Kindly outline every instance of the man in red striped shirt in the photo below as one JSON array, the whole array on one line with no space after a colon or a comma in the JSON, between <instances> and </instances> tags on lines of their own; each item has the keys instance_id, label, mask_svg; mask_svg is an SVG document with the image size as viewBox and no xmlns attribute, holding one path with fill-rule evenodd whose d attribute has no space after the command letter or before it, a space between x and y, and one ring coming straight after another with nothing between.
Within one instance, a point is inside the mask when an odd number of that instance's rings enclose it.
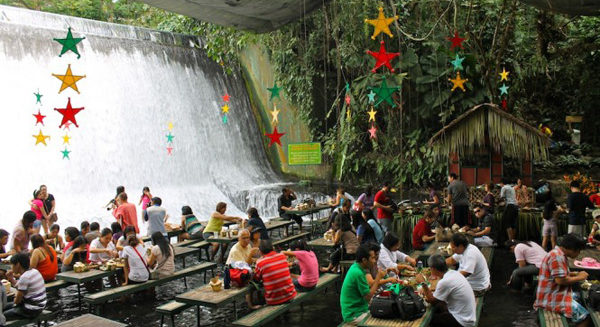
<instances>
[{"instance_id":1,"label":"man in red striped shirt","mask_svg":"<svg viewBox=\"0 0 600 327\"><path fill-rule=\"evenodd\" d=\"M259 246L262 256L257 262L256 265L254 278L258 281L262 280L264 287L266 304L271 305L275 305L284 303L290 301L295 297L297 293L293 284L290 274L287 258L284 254L278 253L273 250L273 246L270 240L262 240Z\"/></svg>"}]
</instances>

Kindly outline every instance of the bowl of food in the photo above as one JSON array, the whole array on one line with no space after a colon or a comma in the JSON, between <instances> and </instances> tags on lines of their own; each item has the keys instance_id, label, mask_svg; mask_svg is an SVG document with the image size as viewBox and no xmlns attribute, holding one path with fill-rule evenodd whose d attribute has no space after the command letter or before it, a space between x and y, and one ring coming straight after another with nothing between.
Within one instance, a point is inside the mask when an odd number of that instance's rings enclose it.
<instances>
[{"instance_id":1,"label":"bowl of food","mask_svg":"<svg viewBox=\"0 0 600 327\"><path fill-rule=\"evenodd\" d=\"M80 262L76 262L73 266L73 270L77 273L81 273L86 271L87 269L86 265L84 263Z\"/></svg>"}]
</instances>

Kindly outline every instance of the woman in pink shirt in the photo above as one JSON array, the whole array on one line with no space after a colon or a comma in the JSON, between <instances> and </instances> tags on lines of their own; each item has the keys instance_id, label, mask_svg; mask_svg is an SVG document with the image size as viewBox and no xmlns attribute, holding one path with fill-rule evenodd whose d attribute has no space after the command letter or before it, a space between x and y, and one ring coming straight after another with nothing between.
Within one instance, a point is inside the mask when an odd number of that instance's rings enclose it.
<instances>
[{"instance_id":1,"label":"woman in pink shirt","mask_svg":"<svg viewBox=\"0 0 600 327\"><path fill-rule=\"evenodd\" d=\"M35 190L33 193L34 198L31 202L31 210L35 213L36 217L36 221L34 223L33 228L34 228L39 231L40 226L41 228L42 223L42 219L47 219L47 214L45 211L43 199L44 199L44 196L40 190Z\"/></svg>"},{"instance_id":2,"label":"woman in pink shirt","mask_svg":"<svg viewBox=\"0 0 600 327\"><path fill-rule=\"evenodd\" d=\"M534 242L530 241L524 241L510 240L505 243L508 249L515 254L515 262L519 265L513 272L510 279L507 284L513 289L520 292L523 289L530 289L533 281L533 277L538 275L543 260L547 254L547 253L541 246Z\"/></svg>"},{"instance_id":3,"label":"woman in pink shirt","mask_svg":"<svg viewBox=\"0 0 600 327\"><path fill-rule=\"evenodd\" d=\"M292 279L295 287L298 292L307 292L313 290L317 284L319 279L319 266L317 258L313 251L308 251L306 242L303 240L292 242L291 247L292 251L283 251L282 253L290 257L295 257L300 268L301 276L291 274Z\"/></svg>"}]
</instances>

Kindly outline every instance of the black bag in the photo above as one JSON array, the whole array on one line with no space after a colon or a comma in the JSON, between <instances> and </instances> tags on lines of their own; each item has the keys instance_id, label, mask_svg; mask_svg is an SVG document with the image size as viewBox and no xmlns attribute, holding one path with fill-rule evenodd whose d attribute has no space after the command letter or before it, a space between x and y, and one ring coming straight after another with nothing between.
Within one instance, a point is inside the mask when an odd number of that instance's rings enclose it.
<instances>
[{"instance_id":1,"label":"black bag","mask_svg":"<svg viewBox=\"0 0 600 327\"><path fill-rule=\"evenodd\" d=\"M388 295L377 294L372 300L369 308L371 316L376 318L389 319L393 319L399 317L398 309L396 302L396 296L392 292L388 292L387 291Z\"/></svg>"},{"instance_id":2,"label":"black bag","mask_svg":"<svg viewBox=\"0 0 600 327\"><path fill-rule=\"evenodd\" d=\"M600 309L600 284L593 284L590 288L588 294L588 300L589 304L593 309L598 310Z\"/></svg>"},{"instance_id":3,"label":"black bag","mask_svg":"<svg viewBox=\"0 0 600 327\"><path fill-rule=\"evenodd\" d=\"M399 316L402 320L409 321L417 319L423 316L426 310L424 303L422 298L415 294L413 287L404 287L400 292L396 298L397 309L399 314Z\"/></svg>"}]
</instances>

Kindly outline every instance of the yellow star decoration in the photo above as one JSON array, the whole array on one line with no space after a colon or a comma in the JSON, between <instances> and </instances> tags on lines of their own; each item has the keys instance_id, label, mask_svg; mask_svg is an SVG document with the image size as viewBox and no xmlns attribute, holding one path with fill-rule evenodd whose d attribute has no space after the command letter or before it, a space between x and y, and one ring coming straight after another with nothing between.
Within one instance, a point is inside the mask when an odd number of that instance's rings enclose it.
<instances>
[{"instance_id":1,"label":"yellow star decoration","mask_svg":"<svg viewBox=\"0 0 600 327\"><path fill-rule=\"evenodd\" d=\"M351 121L351 110L349 109L347 109L346 116L347 121Z\"/></svg>"},{"instance_id":2,"label":"yellow star decoration","mask_svg":"<svg viewBox=\"0 0 600 327\"><path fill-rule=\"evenodd\" d=\"M505 68L502 69L504 70L500 73L499 74L501 77L501 81L506 81L504 80L508 81L508 78L509 72L505 70Z\"/></svg>"},{"instance_id":3,"label":"yellow star decoration","mask_svg":"<svg viewBox=\"0 0 600 327\"><path fill-rule=\"evenodd\" d=\"M375 116L377 112L376 110L375 112L372 106L370 111L368 111L369 117L369 121L375 121Z\"/></svg>"},{"instance_id":4,"label":"yellow star decoration","mask_svg":"<svg viewBox=\"0 0 600 327\"><path fill-rule=\"evenodd\" d=\"M63 138L63 144L70 144L70 136L67 135L69 134L65 134L62 138Z\"/></svg>"},{"instance_id":5,"label":"yellow star decoration","mask_svg":"<svg viewBox=\"0 0 600 327\"><path fill-rule=\"evenodd\" d=\"M62 84L60 89L58 93L60 93L64 90L69 87L76 91L79 94L78 88L77 87L76 82L86 77L86 75L73 75L69 64L66 72L65 75L63 75L51 74L55 77L61 80Z\"/></svg>"},{"instance_id":6,"label":"yellow star decoration","mask_svg":"<svg viewBox=\"0 0 600 327\"><path fill-rule=\"evenodd\" d=\"M464 83L468 81L468 79L461 79L460 72L457 72L457 75L455 79L447 79L454 84L453 85L452 89L450 90L453 91L457 88L461 88L464 93L466 91L464 85Z\"/></svg>"},{"instance_id":7,"label":"yellow star decoration","mask_svg":"<svg viewBox=\"0 0 600 327\"><path fill-rule=\"evenodd\" d=\"M50 139L50 136L44 135L42 133L40 129L38 135L32 135L35 139L36 137L36 141L35 145L42 143L47 146L46 139Z\"/></svg>"},{"instance_id":8,"label":"yellow star decoration","mask_svg":"<svg viewBox=\"0 0 600 327\"><path fill-rule=\"evenodd\" d=\"M222 113L228 113L229 109L229 107L226 103L225 105L221 107L222 111Z\"/></svg>"},{"instance_id":9,"label":"yellow star decoration","mask_svg":"<svg viewBox=\"0 0 600 327\"><path fill-rule=\"evenodd\" d=\"M272 116L272 124L278 123L278 115L280 111L280 110L277 109L276 105L274 105L274 109L271 111L270 112Z\"/></svg>"},{"instance_id":10,"label":"yellow star decoration","mask_svg":"<svg viewBox=\"0 0 600 327\"><path fill-rule=\"evenodd\" d=\"M398 19L398 16L390 17L391 18L386 18L383 12L383 7L378 8L379 11L377 19L365 19L365 22L374 26L374 30L373 34L371 38L375 40L377 36L382 32L393 38L393 35L390 30L389 25L393 22Z\"/></svg>"},{"instance_id":11,"label":"yellow star decoration","mask_svg":"<svg viewBox=\"0 0 600 327\"><path fill-rule=\"evenodd\" d=\"M174 127L172 122L168 122L168 130L171 131L173 130L173 126Z\"/></svg>"}]
</instances>

